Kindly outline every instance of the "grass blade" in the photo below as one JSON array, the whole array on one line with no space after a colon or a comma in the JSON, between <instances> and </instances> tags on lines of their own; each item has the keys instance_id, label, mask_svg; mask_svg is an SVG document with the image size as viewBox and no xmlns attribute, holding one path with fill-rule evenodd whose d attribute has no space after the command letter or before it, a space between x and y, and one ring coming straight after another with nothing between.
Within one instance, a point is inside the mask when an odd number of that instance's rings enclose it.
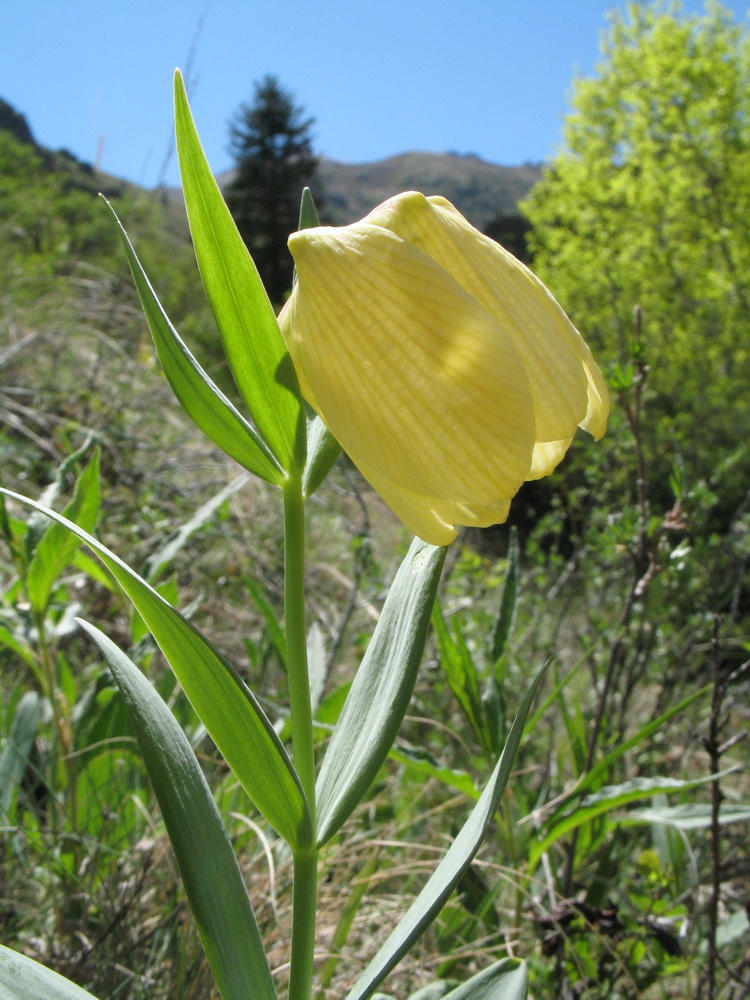
<instances>
[{"instance_id":1,"label":"grass blade","mask_svg":"<svg viewBox=\"0 0 750 1000\"><path fill-rule=\"evenodd\" d=\"M230 840L192 748L174 717L155 689L126 655L100 631L88 623L79 620L108 662L126 704L143 760L154 788L208 961L224 1000L276 1000L276 993L246 889Z\"/></svg>"}]
</instances>

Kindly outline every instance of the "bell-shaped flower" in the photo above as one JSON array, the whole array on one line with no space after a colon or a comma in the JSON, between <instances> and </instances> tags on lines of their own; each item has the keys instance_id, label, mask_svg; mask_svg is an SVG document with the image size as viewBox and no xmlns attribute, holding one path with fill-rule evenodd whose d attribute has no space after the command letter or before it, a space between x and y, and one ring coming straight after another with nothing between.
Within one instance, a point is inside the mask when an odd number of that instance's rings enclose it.
<instances>
[{"instance_id":1,"label":"bell-shaped flower","mask_svg":"<svg viewBox=\"0 0 750 1000\"><path fill-rule=\"evenodd\" d=\"M355 225L306 229L290 236L289 246L296 265L297 282L279 320L304 395L369 482L410 530L432 544L446 545L456 537L456 526L486 526L506 520L511 499L524 481L548 475L563 457L579 425L597 438L604 433L608 412L607 388L586 344L545 286L507 251L472 227L447 200L409 192L388 200Z\"/></svg>"}]
</instances>

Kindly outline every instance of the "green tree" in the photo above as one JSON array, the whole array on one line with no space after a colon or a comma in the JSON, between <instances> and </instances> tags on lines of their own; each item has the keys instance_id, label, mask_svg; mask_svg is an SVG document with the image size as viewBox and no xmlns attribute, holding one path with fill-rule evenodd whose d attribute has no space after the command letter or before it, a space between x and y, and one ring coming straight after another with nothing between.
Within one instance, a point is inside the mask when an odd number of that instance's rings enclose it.
<instances>
[{"instance_id":1,"label":"green tree","mask_svg":"<svg viewBox=\"0 0 750 1000\"><path fill-rule=\"evenodd\" d=\"M596 78L576 81L562 149L524 206L534 228L530 239L535 266L604 360L625 365L633 348L633 307L642 306L642 352L650 368L648 426L654 448L668 460L673 446L693 477L709 475L717 460L746 440L749 432L750 318L750 46L747 35L720 4L708 2L703 15L686 16L678 4L632 5L613 15ZM735 496L750 483L735 481Z\"/></svg>"},{"instance_id":2,"label":"green tree","mask_svg":"<svg viewBox=\"0 0 750 1000\"><path fill-rule=\"evenodd\" d=\"M256 85L253 103L240 105L230 126L230 150L236 162L236 175L227 191L227 201L242 236L251 253L272 301L279 305L291 288L292 260L287 248L288 235L298 228L299 203L303 188L311 183L316 173L317 159L313 154L310 130L314 119L305 117L303 109L295 105L293 97L274 76L269 75Z\"/></svg>"}]
</instances>

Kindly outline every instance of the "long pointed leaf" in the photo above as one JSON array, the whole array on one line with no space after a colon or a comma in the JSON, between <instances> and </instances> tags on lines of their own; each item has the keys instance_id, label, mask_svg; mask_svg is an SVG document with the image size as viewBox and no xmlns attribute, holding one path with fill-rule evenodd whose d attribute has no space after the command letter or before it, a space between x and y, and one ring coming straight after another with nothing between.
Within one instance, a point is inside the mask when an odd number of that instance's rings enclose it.
<instances>
[{"instance_id":1,"label":"long pointed leaf","mask_svg":"<svg viewBox=\"0 0 750 1000\"><path fill-rule=\"evenodd\" d=\"M5 494L41 512L69 529L88 545L106 566L128 596L158 643L187 696L220 751L256 806L278 833L295 849L306 849L313 841L312 823L306 800L295 771L284 748L266 715L238 673L198 630L118 557L98 541L62 516L21 495L0 489Z\"/></svg>"},{"instance_id":2,"label":"long pointed leaf","mask_svg":"<svg viewBox=\"0 0 750 1000\"><path fill-rule=\"evenodd\" d=\"M0 999L5 1000L97 1000L94 996L65 978L31 959L0 944Z\"/></svg>"},{"instance_id":3,"label":"long pointed leaf","mask_svg":"<svg viewBox=\"0 0 750 1000\"><path fill-rule=\"evenodd\" d=\"M528 985L528 976L525 964L517 959L507 958L499 961L466 981L447 994L442 1000L526 1000Z\"/></svg>"},{"instance_id":4,"label":"long pointed leaf","mask_svg":"<svg viewBox=\"0 0 750 1000\"><path fill-rule=\"evenodd\" d=\"M208 961L224 1000L276 1000L276 992L245 886L228 834L191 746L171 712L154 688L126 655L100 631L88 623L78 620L107 660L127 707L143 760L154 788Z\"/></svg>"},{"instance_id":5,"label":"long pointed leaf","mask_svg":"<svg viewBox=\"0 0 750 1000\"><path fill-rule=\"evenodd\" d=\"M42 699L37 692L27 691L20 699L16 708L5 745L0 755L0 823L7 824L9 820L9 813L14 793L22 779L29 762L28 758L42 717Z\"/></svg>"},{"instance_id":6,"label":"long pointed leaf","mask_svg":"<svg viewBox=\"0 0 750 1000\"><path fill-rule=\"evenodd\" d=\"M545 851L554 843L567 833L596 817L632 802L650 798L657 793L682 792L718 780L733 772L734 767L727 770L693 779L684 780L667 777L643 778L635 778L616 786L606 786L595 793L585 797L581 803L555 823L541 839L531 845L529 852L529 874L535 869Z\"/></svg>"},{"instance_id":7,"label":"long pointed leaf","mask_svg":"<svg viewBox=\"0 0 750 1000\"><path fill-rule=\"evenodd\" d=\"M304 465L305 416L295 372L281 335L276 318L255 266L236 227L208 165L193 122L181 76L177 72L174 87L177 149L188 219L203 284L220 332L233 377L256 426L285 472L300 471Z\"/></svg>"},{"instance_id":8,"label":"long pointed leaf","mask_svg":"<svg viewBox=\"0 0 750 1000\"><path fill-rule=\"evenodd\" d=\"M401 959L435 918L473 859L496 811L508 780L517 749L520 743L530 705L544 674L543 669L531 685L520 706L502 753L487 785L464 825L431 877L407 912L364 971L349 994L346 1000L366 1000Z\"/></svg>"},{"instance_id":9,"label":"long pointed leaf","mask_svg":"<svg viewBox=\"0 0 750 1000\"><path fill-rule=\"evenodd\" d=\"M79 544L74 536L56 524L48 524L34 551L28 570L27 591L30 602L36 610L43 611L47 606L54 586L60 575L70 562ZM64 509L64 515L78 524L85 530L92 531L98 519L100 499L99 480L99 454L98 449L76 482L73 497Z\"/></svg>"},{"instance_id":10,"label":"long pointed leaf","mask_svg":"<svg viewBox=\"0 0 750 1000\"><path fill-rule=\"evenodd\" d=\"M192 354L170 322L159 301L117 215L107 201L117 224L139 298L164 372L180 404L199 429L225 453L245 468L272 484L279 485L283 479L284 472L258 433L211 379Z\"/></svg>"},{"instance_id":11,"label":"long pointed leaf","mask_svg":"<svg viewBox=\"0 0 750 1000\"><path fill-rule=\"evenodd\" d=\"M396 575L366 653L353 682L324 758L317 784L317 796L319 813L318 842L323 845L337 831L362 798L388 755L408 706L422 657L438 583L446 551L415 538Z\"/></svg>"}]
</instances>

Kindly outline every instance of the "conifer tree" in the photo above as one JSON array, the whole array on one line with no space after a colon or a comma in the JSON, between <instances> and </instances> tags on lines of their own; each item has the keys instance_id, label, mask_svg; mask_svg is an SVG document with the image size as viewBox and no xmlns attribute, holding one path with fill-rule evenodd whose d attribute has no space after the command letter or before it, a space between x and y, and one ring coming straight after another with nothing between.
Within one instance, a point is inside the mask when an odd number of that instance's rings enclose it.
<instances>
[{"instance_id":1,"label":"conifer tree","mask_svg":"<svg viewBox=\"0 0 750 1000\"><path fill-rule=\"evenodd\" d=\"M293 263L286 246L289 234L297 229L300 198L304 187L310 184L316 172L317 160L313 154L310 130L314 119L305 117L304 109L295 105L293 97L274 76L268 75L255 85L253 103L241 105L230 124L230 151L235 159L236 175L227 191L227 201L239 230L255 262L272 302L281 304L292 283Z\"/></svg>"}]
</instances>

